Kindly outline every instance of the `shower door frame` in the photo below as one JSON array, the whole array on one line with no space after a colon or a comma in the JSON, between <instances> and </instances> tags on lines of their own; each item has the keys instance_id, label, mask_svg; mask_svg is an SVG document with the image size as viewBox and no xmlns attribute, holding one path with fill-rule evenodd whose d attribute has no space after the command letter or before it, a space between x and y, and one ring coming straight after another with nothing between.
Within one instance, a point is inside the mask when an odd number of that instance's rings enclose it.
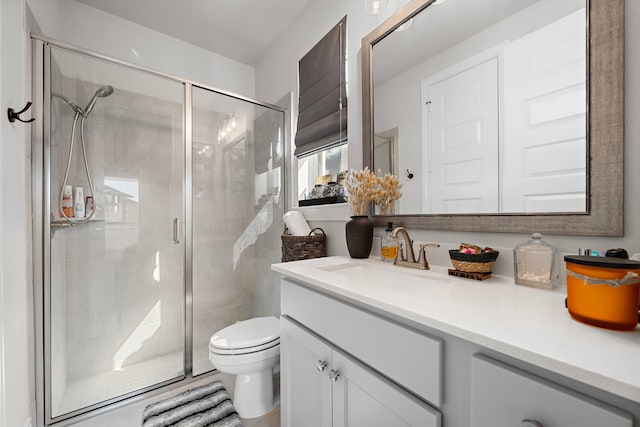
<instances>
[{"instance_id":1,"label":"shower door frame","mask_svg":"<svg viewBox=\"0 0 640 427\"><path fill-rule=\"evenodd\" d=\"M193 137L192 102L193 86L283 113L283 123L284 160L281 165L283 180L288 177L289 144L291 132L290 112L287 108L263 102L204 84L147 68L38 35L32 34L32 96L34 103L34 116L38 124L32 127L32 152L31 161L33 224L33 264L36 396L37 426L63 426L86 419L162 392L177 384L186 384L214 374L216 370L194 376L192 370L193 328L193 216L192 170L193 162L192 149ZM183 131L184 160L183 171L183 225L180 231L184 238L184 299L183 304L184 376L171 379L52 418L51 401L51 361L49 356L51 352L50 320L51 252L51 227L49 217L51 198L50 114L51 110L50 64L51 56L51 47L167 79L184 84ZM282 194L284 207L288 206L288 193L283 189Z\"/></svg>"}]
</instances>

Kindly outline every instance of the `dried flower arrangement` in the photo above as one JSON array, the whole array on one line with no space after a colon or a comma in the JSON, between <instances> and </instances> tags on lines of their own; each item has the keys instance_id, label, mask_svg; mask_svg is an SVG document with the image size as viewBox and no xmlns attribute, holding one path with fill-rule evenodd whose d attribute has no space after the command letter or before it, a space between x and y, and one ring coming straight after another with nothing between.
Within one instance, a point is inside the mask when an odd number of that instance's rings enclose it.
<instances>
[{"instance_id":1,"label":"dried flower arrangement","mask_svg":"<svg viewBox=\"0 0 640 427\"><path fill-rule=\"evenodd\" d=\"M353 207L354 215L366 215L368 206L372 201L380 207L382 215L392 215L395 202L403 195L400 191L401 185L397 176L390 174L383 175L379 169L377 176L366 167L361 171L357 171L351 170L345 182L345 187L349 195L348 200L349 204Z\"/></svg>"},{"instance_id":2,"label":"dried flower arrangement","mask_svg":"<svg viewBox=\"0 0 640 427\"><path fill-rule=\"evenodd\" d=\"M351 170L345 181L345 188L348 193L348 203L351 205L356 216L366 215L368 205L374 200L377 182L376 176L366 166L365 169L361 171L357 171Z\"/></svg>"},{"instance_id":3,"label":"dried flower arrangement","mask_svg":"<svg viewBox=\"0 0 640 427\"><path fill-rule=\"evenodd\" d=\"M385 215L393 215L395 203L401 196L403 194L399 191L402 186L399 181L399 177L388 173L383 176L381 171L379 168L376 180L377 178L377 186L373 200L375 204L380 207L380 214Z\"/></svg>"}]
</instances>

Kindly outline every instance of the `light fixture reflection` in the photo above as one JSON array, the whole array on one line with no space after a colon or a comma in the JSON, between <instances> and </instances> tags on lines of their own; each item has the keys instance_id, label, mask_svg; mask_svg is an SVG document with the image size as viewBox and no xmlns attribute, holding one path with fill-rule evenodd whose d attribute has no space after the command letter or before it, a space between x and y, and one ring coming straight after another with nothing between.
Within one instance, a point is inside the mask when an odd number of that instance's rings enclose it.
<instances>
[{"instance_id":1,"label":"light fixture reflection","mask_svg":"<svg viewBox=\"0 0 640 427\"><path fill-rule=\"evenodd\" d=\"M386 6L387 0L364 0L364 9L366 13L372 15L376 15L380 13Z\"/></svg>"},{"instance_id":2,"label":"light fixture reflection","mask_svg":"<svg viewBox=\"0 0 640 427\"><path fill-rule=\"evenodd\" d=\"M236 136L237 127L238 127L237 123L237 119L234 114L230 114L223 122L218 131L217 139L218 143L225 143L232 139Z\"/></svg>"},{"instance_id":3,"label":"light fixture reflection","mask_svg":"<svg viewBox=\"0 0 640 427\"><path fill-rule=\"evenodd\" d=\"M413 23L413 19L409 19L409 20L405 22L397 28L396 29L395 31L399 32L404 31L410 27L411 27L412 23Z\"/></svg>"}]
</instances>

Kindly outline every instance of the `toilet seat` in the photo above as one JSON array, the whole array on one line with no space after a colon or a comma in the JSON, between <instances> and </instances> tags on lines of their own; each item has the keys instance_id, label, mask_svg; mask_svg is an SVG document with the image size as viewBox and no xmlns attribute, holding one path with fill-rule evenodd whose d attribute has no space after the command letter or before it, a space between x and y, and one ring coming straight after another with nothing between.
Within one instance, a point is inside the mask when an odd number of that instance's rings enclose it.
<instances>
[{"instance_id":1,"label":"toilet seat","mask_svg":"<svg viewBox=\"0 0 640 427\"><path fill-rule=\"evenodd\" d=\"M209 345L210 352L222 355L228 355L247 354L267 350L279 345L280 341L280 324L279 319L273 316L256 318L241 321L226 327L219 331L211 337Z\"/></svg>"},{"instance_id":2,"label":"toilet seat","mask_svg":"<svg viewBox=\"0 0 640 427\"><path fill-rule=\"evenodd\" d=\"M276 337L276 339L268 343L256 346L241 348L221 348L214 345L210 343L209 348L209 352L222 355L232 355L247 354L267 350L280 344L280 339Z\"/></svg>"}]
</instances>

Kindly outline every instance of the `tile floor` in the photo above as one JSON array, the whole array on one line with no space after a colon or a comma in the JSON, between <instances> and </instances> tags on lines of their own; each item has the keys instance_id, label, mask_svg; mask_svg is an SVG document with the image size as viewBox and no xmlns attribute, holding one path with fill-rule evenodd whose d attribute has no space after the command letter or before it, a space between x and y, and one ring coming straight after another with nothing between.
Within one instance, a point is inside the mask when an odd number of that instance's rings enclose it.
<instances>
[{"instance_id":1,"label":"tile floor","mask_svg":"<svg viewBox=\"0 0 640 427\"><path fill-rule=\"evenodd\" d=\"M125 405L119 408L105 412L78 422L69 425L72 427L133 427L141 425L141 415L145 407L150 403L170 397L181 392L207 383L218 379L222 380L229 393L233 394L233 377L228 375L220 374L216 374L191 383L151 397ZM280 427L280 407L262 417L251 419L244 419L243 423L245 427ZM277 384L279 379L277 375L274 380ZM279 387L275 386L276 391L279 395Z\"/></svg>"},{"instance_id":2,"label":"tile floor","mask_svg":"<svg viewBox=\"0 0 640 427\"><path fill-rule=\"evenodd\" d=\"M266 415L265 416L248 420L243 420L244 427L280 427L280 411L279 406L278 408Z\"/></svg>"},{"instance_id":3,"label":"tile floor","mask_svg":"<svg viewBox=\"0 0 640 427\"><path fill-rule=\"evenodd\" d=\"M70 412L90 405L126 394L145 387L175 378L181 375L184 362L182 352L177 352L164 356L158 357L118 370L110 371L71 382L66 385L64 393L60 398L54 408L54 416Z\"/></svg>"}]
</instances>

